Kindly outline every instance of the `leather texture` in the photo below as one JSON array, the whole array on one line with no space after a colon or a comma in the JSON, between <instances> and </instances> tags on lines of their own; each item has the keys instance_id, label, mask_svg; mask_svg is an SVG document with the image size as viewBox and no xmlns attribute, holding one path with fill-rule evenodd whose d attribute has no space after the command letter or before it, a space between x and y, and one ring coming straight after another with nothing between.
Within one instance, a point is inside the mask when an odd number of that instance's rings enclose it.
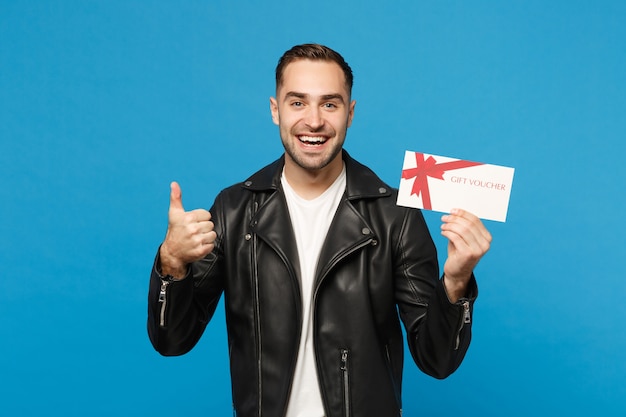
<instances>
[{"instance_id":1,"label":"leather texture","mask_svg":"<svg viewBox=\"0 0 626 417\"><path fill-rule=\"evenodd\" d=\"M344 151L347 176L346 192L337 210L319 257L313 294L314 338L318 377L327 417L363 417L400 416L404 344L401 322L405 325L408 345L414 361L422 371L436 378L445 378L458 368L469 346L471 335L471 323L464 319L464 304L470 306L470 318L477 292L476 282L473 276L467 298L453 304L449 302L439 275L436 250L420 210L396 206L397 191L384 183L368 168L355 161ZM159 272L158 255L152 271L149 294L148 333L155 349L163 355L182 355L196 344L213 314L220 298L224 293L231 369L234 415L242 417L284 417L294 371L302 323L298 256L293 232L280 180L285 159L281 158L253 175L246 181L223 190L217 197L211 211L217 234L215 250L204 259L190 265L187 279L167 284L166 304L158 299L164 281Z\"/></svg>"}]
</instances>

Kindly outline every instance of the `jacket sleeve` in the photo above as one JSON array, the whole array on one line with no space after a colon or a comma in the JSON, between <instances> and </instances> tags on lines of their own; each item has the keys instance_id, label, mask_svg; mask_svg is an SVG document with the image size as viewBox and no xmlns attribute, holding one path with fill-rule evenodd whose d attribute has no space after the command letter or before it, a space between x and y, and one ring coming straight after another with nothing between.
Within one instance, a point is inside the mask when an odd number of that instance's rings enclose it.
<instances>
[{"instance_id":1,"label":"jacket sleeve","mask_svg":"<svg viewBox=\"0 0 626 417\"><path fill-rule=\"evenodd\" d=\"M200 338L214 313L224 288L223 276L222 233L218 222L214 220L217 237L214 250L203 259L189 265L187 276L182 280L174 281L162 276L158 252L151 272L148 297L148 318L147 325L149 338L155 350L165 356L172 356L185 354L193 348ZM211 211L215 220L216 216L214 206Z\"/></svg>"},{"instance_id":2,"label":"jacket sleeve","mask_svg":"<svg viewBox=\"0 0 626 417\"><path fill-rule=\"evenodd\" d=\"M395 276L396 298L402 320L406 329L408 346L414 360L420 369L427 374L440 379L446 378L459 367L469 347L471 336L471 322L474 302L478 292L475 279L472 275L466 296L454 304L449 301L443 282L439 277L438 261L436 250L420 210L409 209L405 214L396 250Z\"/></svg>"}]
</instances>

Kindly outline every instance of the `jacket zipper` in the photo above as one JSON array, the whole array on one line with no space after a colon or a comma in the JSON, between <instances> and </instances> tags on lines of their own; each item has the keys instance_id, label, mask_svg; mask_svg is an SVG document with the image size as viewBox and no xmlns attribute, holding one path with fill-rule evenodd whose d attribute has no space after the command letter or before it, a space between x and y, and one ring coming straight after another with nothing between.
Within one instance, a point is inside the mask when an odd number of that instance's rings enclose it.
<instances>
[{"instance_id":1,"label":"jacket zipper","mask_svg":"<svg viewBox=\"0 0 626 417\"><path fill-rule=\"evenodd\" d=\"M257 238L256 233L252 233L252 250L251 250L253 274L254 288L254 304L255 308L254 313L256 317L255 329L257 341L257 356L258 354L257 363L257 376L258 374L257 389L258 401L257 405L259 416L261 415L262 405L262 358L261 345L262 347L261 332L261 324L259 300L259 283L257 258ZM252 216L255 216L258 210L258 202L254 200Z\"/></svg>"},{"instance_id":2,"label":"jacket zipper","mask_svg":"<svg viewBox=\"0 0 626 417\"><path fill-rule=\"evenodd\" d=\"M312 305L314 305L316 301L317 295L323 281L331 270L342 260L346 257L351 254L355 251L372 243L375 239L371 238L363 242L338 254L335 258L332 259L328 266L320 277L315 279L315 286L314 290L312 294Z\"/></svg>"},{"instance_id":3,"label":"jacket zipper","mask_svg":"<svg viewBox=\"0 0 626 417\"><path fill-rule=\"evenodd\" d=\"M466 324L471 324L470 305L469 301L465 300L460 303L462 304L463 310L463 314L462 318L457 334L455 348L454 350L458 350L459 346L460 346L460 336L461 332Z\"/></svg>"},{"instance_id":4,"label":"jacket zipper","mask_svg":"<svg viewBox=\"0 0 626 417\"><path fill-rule=\"evenodd\" d=\"M161 280L161 284L158 301L161 303L160 316L160 325L161 327L165 327L165 319L167 299L167 293L166 291L168 286L170 282L165 280Z\"/></svg>"},{"instance_id":5,"label":"jacket zipper","mask_svg":"<svg viewBox=\"0 0 626 417\"><path fill-rule=\"evenodd\" d=\"M341 349L341 361L340 366L342 378L343 397L344 411L344 417L350 417L351 413L350 403L349 396L350 392L349 369L349 351L346 349Z\"/></svg>"},{"instance_id":6,"label":"jacket zipper","mask_svg":"<svg viewBox=\"0 0 626 417\"><path fill-rule=\"evenodd\" d=\"M340 349L341 361L340 366L342 382L342 388L344 400L344 409L345 417L350 417L349 389L348 358L349 349ZM339 254L333 259L331 261L323 274L316 278L316 283L312 295L312 305L315 306L316 301L319 289L323 280L324 280L330 270L341 260L350 254L362 247L369 245L374 240L370 238L370 239L357 245L354 247ZM316 321L316 310L314 307L314 324ZM319 362L316 357L316 363L319 371ZM326 398L324 392L322 392L323 401ZM315 333L315 325L314 328L314 341L316 340ZM317 350L317 345L314 346Z\"/></svg>"},{"instance_id":7,"label":"jacket zipper","mask_svg":"<svg viewBox=\"0 0 626 417\"><path fill-rule=\"evenodd\" d=\"M349 366L348 359L349 349L340 349L341 357L340 366L342 382L342 388L344 400L344 417L350 417L351 409L349 398ZM315 287L312 294L312 305L314 306L316 302L318 292L322 282L325 278L330 270L341 260L350 254L362 247L369 245L374 240L370 238L366 241L359 244L339 254L333 259L331 261L325 271L316 281ZM324 398L324 393L321 394ZM317 364L319 368L319 363L317 363ZM314 335L314 340L316 339Z\"/></svg>"}]
</instances>

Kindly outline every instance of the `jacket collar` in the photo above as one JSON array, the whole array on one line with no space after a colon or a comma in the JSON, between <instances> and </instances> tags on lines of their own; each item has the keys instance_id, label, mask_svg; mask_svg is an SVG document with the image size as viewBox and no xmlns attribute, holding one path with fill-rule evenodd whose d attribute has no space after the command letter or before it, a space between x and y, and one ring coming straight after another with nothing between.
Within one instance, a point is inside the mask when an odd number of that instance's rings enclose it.
<instances>
[{"instance_id":1,"label":"jacket collar","mask_svg":"<svg viewBox=\"0 0 626 417\"><path fill-rule=\"evenodd\" d=\"M342 157L346 166L346 195L349 200L367 198L385 197L390 195L392 189L379 178L372 170L358 162L349 155L347 151L342 150ZM260 192L276 190L280 188L282 171L285 158L283 154L279 159L257 172L243 182L242 186L252 191Z\"/></svg>"}]
</instances>

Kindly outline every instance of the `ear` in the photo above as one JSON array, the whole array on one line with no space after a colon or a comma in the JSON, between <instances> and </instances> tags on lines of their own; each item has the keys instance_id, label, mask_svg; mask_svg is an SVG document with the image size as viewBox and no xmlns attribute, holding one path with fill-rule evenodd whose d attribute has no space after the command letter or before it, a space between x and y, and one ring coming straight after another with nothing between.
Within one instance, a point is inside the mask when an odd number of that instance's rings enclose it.
<instances>
[{"instance_id":1,"label":"ear","mask_svg":"<svg viewBox=\"0 0 626 417\"><path fill-rule=\"evenodd\" d=\"M275 125L279 125L279 121L280 119L279 115L278 104L275 98L274 97L270 97L270 109L272 117L272 120Z\"/></svg>"},{"instance_id":2,"label":"ear","mask_svg":"<svg viewBox=\"0 0 626 417\"><path fill-rule=\"evenodd\" d=\"M352 100L350 103L349 107L349 111L348 118L347 127L350 127L354 116L354 112L356 103L356 100Z\"/></svg>"}]
</instances>

